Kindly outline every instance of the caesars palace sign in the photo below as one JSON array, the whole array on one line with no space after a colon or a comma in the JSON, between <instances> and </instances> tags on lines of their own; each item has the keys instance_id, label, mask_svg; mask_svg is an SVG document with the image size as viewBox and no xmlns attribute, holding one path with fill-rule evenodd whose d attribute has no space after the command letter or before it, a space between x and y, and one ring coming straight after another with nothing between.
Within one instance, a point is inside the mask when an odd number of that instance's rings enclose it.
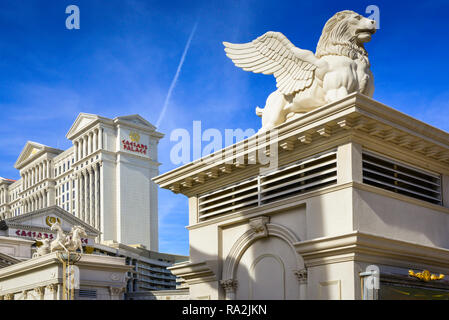
<instances>
[{"instance_id":1,"label":"caesars palace sign","mask_svg":"<svg viewBox=\"0 0 449 320\"><path fill-rule=\"evenodd\" d=\"M28 227L27 230L23 229L9 229L10 235L12 235L29 239L37 240L41 240L46 239L52 240L56 238L55 234L51 232L35 231L31 230L30 231ZM47 216L45 219L45 223L50 227L56 222L57 222L61 224L61 220L59 218L51 216ZM90 242L88 238L81 238L82 245L83 244L89 244Z\"/></svg>"},{"instance_id":2,"label":"caesars palace sign","mask_svg":"<svg viewBox=\"0 0 449 320\"><path fill-rule=\"evenodd\" d=\"M139 153L145 155L147 155L148 150L148 146L144 144L140 143L140 135L136 132L130 132L129 136L129 140L127 139L122 139L122 143L123 149L129 151Z\"/></svg>"}]
</instances>

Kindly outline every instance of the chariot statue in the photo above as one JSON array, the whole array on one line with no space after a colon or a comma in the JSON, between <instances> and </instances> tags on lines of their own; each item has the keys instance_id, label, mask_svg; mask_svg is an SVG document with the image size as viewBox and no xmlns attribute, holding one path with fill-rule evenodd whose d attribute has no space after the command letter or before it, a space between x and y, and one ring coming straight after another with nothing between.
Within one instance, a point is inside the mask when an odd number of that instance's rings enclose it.
<instances>
[{"instance_id":1,"label":"chariot statue","mask_svg":"<svg viewBox=\"0 0 449 320\"><path fill-rule=\"evenodd\" d=\"M353 11L346 10L337 13L327 21L324 27L315 52L298 48L291 43L282 33L270 31L249 43L237 44L223 42L227 56L239 67L246 71L251 71L255 73L272 74L276 79L277 90L269 95L264 109L257 107L256 114L262 118L262 126L259 132L267 131L283 123L289 118L300 115L324 105L340 99L354 92L359 92L372 98L374 90L374 83L367 52L364 46L376 31L375 21L362 16Z\"/></svg>"}]
</instances>

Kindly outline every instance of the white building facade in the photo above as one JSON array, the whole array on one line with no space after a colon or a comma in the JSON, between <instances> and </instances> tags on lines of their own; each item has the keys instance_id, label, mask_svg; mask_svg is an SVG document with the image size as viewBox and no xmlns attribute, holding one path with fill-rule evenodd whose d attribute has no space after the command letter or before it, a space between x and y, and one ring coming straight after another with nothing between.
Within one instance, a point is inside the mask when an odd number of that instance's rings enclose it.
<instances>
[{"instance_id":1,"label":"white building facade","mask_svg":"<svg viewBox=\"0 0 449 320\"><path fill-rule=\"evenodd\" d=\"M28 141L14 166L19 170L21 178L16 181L0 178L0 220L56 205L77 217L101 232L99 241L112 240L125 244L142 244L150 250L158 251L158 218L157 187L151 179L158 175L158 162L157 145L163 134L157 132L155 127L138 115L123 116L112 119L90 114L80 113L66 136L74 145L65 151Z\"/></svg>"}]
</instances>

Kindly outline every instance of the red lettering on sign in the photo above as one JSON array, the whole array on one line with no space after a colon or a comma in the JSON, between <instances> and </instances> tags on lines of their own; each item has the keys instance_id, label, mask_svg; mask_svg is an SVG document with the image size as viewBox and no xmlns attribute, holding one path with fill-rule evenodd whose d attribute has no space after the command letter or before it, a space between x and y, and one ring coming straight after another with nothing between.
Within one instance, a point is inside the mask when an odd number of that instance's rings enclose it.
<instances>
[{"instance_id":1,"label":"red lettering on sign","mask_svg":"<svg viewBox=\"0 0 449 320\"><path fill-rule=\"evenodd\" d=\"M135 142L131 142L127 140L122 140L123 148L125 150L126 150L143 154L147 155L148 146L141 144L139 144Z\"/></svg>"}]
</instances>

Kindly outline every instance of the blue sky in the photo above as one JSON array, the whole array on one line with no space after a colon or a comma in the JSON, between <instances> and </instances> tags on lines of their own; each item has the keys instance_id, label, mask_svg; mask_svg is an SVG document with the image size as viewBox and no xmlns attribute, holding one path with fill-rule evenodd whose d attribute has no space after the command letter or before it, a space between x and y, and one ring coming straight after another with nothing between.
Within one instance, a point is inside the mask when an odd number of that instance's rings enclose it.
<instances>
[{"instance_id":1,"label":"blue sky","mask_svg":"<svg viewBox=\"0 0 449 320\"><path fill-rule=\"evenodd\" d=\"M64 138L79 112L85 112L110 117L137 113L156 124L177 70L178 77L159 128L166 136L159 145L161 173L177 167L170 162L169 153L174 144L169 138L171 130L182 127L192 132L192 121L201 120L203 129L216 128L223 132L225 128L259 129L260 119L254 113L255 105L264 105L266 97L275 89L274 77L245 72L235 67L223 51L222 41L241 43L250 41L268 31L281 31L298 47L314 51L325 22L337 11L350 9L365 15L365 8L372 3L380 8L380 28L367 45L375 81L374 99L449 132L449 75L447 22L449 5L446 1L422 1L416 4L406 1L264 1L177 1L73 0L67 1L34 0L12 1L0 0L0 177L19 178L13 166L27 139L63 149L70 147L71 142ZM159 219L160 251L188 255L188 210L186 197L159 190ZM67 30L65 8L71 4L79 6L81 14L81 30ZM187 51L186 44L196 23L196 28ZM178 69L184 51L184 64Z\"/></svg>"}]
</instances>

